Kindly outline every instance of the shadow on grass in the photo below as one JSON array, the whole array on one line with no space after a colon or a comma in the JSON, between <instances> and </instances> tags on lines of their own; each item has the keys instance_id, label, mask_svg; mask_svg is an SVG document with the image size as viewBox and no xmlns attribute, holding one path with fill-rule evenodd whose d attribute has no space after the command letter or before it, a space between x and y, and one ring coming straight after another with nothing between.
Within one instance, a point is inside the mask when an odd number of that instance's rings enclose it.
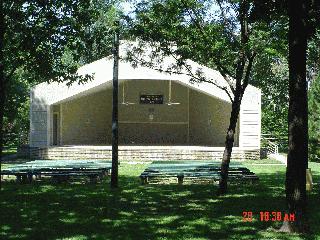
<instances>
[{"instance_id":1,"label":"shadow on grass","mask_svg":"<svg viewBox=\"0 0 320 240\"><path fill-rule=\"evenodd\" d=\"M1 195L1 233L0 238L7 239L137 239L302 239L297 235L286 235L267 230L280 224L273 222L260 222L259 217L259 211L283 211L284 203L284 172L268 173L259 173L260 183L253 185L232 185L229 189L230 194L222 197L216 197L216 186L208 185L141 185L137 176L143 171L146 165L125 165L120 168L120 189L114 190L109 189L109 178L97 185L85 184L54 184L46 182L36 183L32 185L20 185L13 183L6 183ZM315 226L313 234L301 237L314 240L320 233L318 226L320 215L320 206L316 204L319 196L314 193L309 196L312 213L311 224ZM242 211L252 211L255 220L251 222L242 222Z\"/></svg>"}]
</instances>

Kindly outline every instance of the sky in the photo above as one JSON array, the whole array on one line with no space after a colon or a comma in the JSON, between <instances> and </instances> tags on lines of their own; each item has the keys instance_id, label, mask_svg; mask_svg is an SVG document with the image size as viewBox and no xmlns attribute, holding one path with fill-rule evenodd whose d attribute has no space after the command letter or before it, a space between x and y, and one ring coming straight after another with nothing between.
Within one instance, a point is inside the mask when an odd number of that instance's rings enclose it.
<instances>
[{"instance_id":1,"label":"sky","mask_svg":"<svg viewBox=\"0 0 320 240\"><path fill-rule=\"evenodd\" d=\"M132 12L134 9L134 3L133 5L132 1L124 1L119 4L121 6L119 6L124 12L124 13L132 16ZM134 2L136 3L135 4L141 1L138 0Z\"/></svg>"},{"instance_id":2,"label":"sky","mask_svg":"<svg viewBox=\"0 0 320 240\"><path fill-rule=\"evenodd\" d=\"M119 7L125 12L123 13L130 15L131 17L135 17L132 11L134 10L135 3L136 4L142 1L140 0L131 1L129 0L125 0L127 1L122 1L119 3ZM220 8L219 7L214 1L211 6L208 10L208 12L214 15L217 15L215 14L219 13ZM232 14L230 15L234 15L236 14L232 11L231 13L227 13L227 15Z\"/></svg>"}]
</instances>

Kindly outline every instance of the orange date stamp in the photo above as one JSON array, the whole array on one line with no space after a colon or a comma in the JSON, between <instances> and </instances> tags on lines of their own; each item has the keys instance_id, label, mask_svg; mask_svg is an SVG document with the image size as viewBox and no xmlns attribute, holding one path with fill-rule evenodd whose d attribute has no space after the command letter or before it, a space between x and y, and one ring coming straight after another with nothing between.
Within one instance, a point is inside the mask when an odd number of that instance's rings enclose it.
<instances>
[{"instance_id":1,"label":"orange date stamp","mask_svg":"<svg viewBox=\"0 0 320 240\"><path fill-rule=\"evenodd\" d=\"M295 214L291 213L284 213L280 211L262 211L254 215L252 211L243 211L242 214L242 221L245 222L251 222L256 219L259 221L263 222L267 222L271 221L273 222L277 221L280 222L285 221L294 222L295 220Z\"/></svg>"}]
</instances>

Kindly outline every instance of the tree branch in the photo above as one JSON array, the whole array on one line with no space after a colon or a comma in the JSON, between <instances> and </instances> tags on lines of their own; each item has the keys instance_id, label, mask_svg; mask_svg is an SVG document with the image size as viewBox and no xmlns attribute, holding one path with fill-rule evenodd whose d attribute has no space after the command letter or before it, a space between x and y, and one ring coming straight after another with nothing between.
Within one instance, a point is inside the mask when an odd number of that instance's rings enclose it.
<instances>
[{"instance_id":1,"label":"tree branch","mask_svg":"<svg viewBox=\"0 0 320 240\"><path fill-rule=\"evenodd\" d=\"M221 71L220 66L217 66L220 73L224 78L225 80L228 84L233 94L235 94L234 83L228 78L230 77L223 72L225 71Z\"/></svg>"},{"instance_id":2,"label":"tree branch","mask_svg":"<svg viewBox=\"0 0 320 240\"><path fill-rule=\"evenodd\" d=\"M249 59L248 65L246 69L244 80L242 86L242 92L244 92L247 86L248 86L250 74L252 69L254 59L257 54L255 53L257 52L254 52Z\"/></svg>"},{"instance_id":3,"label":"tree branch","mask_svg":"<svg viewBox=\"0 0 320 240\"><path fill-rule=\"evenodd\" d=\"M219 6L221 13L222 18L223 18L224 24L226 27L228 31L228 26L230 26L231 25L227 17L226 18L226 14L222 6L221 1L222 0L217 0L217 2ZM229 32L234 41L238 43L238 41L235 34L233 32L231 28L228 32Z\"/></svg>"},{"instance_id":4,"label":"tree branch","mask_svg":"<svg viewBox=\"0 0 320 240\"><path fill-rule=\"evenodd\" d=\"M160 72L164 72L169 74L173 74L184 75L188 76L200 82L206 82L212 84L218 88L224 91L228 96L231 102L233 103L233 98L227 88L228 87L222 86L221 86L218 84L213 80L212 79L210 80L204 77L197 76L197 75L193 73L192 69L183 61L182 63L183 67L188 71L186 72L177 71L165 69L157 67L156 67L151 63L149 62L136 57L133 53L131 56L135 62L136 61L139 65L143 66L148 67ZM176 56L172 53L171 52L171 56L175 59L176 63L178 60Z\"/></svg>"},{"instance_id":5,"label":"tree branch","mask_svg":"<svg viewBox=\"0 0 320 240\"><path fill-rule=\"evenodd\" d=\"M239 58L237 62L236 73L236 90L239 89L241 89L241 82L244 70L246 60L245 62L245 59L244 50L241 50L239 54Z\"/></svg>"},{"instance_id":6,"label":"tree branch","mask_svg":"<svg viewBox=\"0 0 320 240\"><path fill-rule=\"evenodd\" d=\"M247 0L242 0L240 3L239 16L241 37L241 41L242 49L240 50L238 64L237 62L236 77L236 89L237 89L241 90L241 96L247 85L242 84L242 80L246 63L246 59L248 54L246 50L246 46L248 42L249 38L248 27L248 21L247 16L248 8L248 4ZM249 63L248 66L250 66L250 71L251 71L253 59L255 55L254 53L249 59ZM249 75L248 76L244 76L246 77L244 78L249 77L250 72L246 71L245 75Z\"/></svg>"},{"instance_id":7,"label":"tree branch","mask_svg":"<svg viewBox=\"0 0 320 240\"><path fill-rule=\"evenodd\" d=\"M190 9L187 4L186 4L184 0L181 0L185 7L188 13L188 14L192 21L198 29L200 32L203 38L205 38L208 43L212 41L211 40L207 35L198 20L199 19L197 13L193 10L195 9ZM212 59L216 66L225 72L225 74L230 76L233 77L230 71L225 68L221 62L215 58L216 57L211 55L213 54L210 54ZM192 13L195 15L197 19L196 20L192 14ZM191 14L191 10L192 12Z\"/></svg>"}]
</instances>

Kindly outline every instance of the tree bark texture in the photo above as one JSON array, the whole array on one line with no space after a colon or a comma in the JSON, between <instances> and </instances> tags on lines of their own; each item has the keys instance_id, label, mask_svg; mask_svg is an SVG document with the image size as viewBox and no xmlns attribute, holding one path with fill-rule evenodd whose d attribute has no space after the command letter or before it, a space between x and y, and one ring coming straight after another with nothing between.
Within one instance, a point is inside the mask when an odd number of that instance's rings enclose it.
<instances>
[{"instance_id":1,"label":"tree bark texture","mask_svg":"<svg viewBox=\"0 0 320 240\"><path fill-rule=\"evenodd\" d=\"M233 91L234 97L232 103L232 108L229 125L227 132L225 144L225 148L222 160L218 194L221 195L227 193L227 186L229 166L230 161L234 142L234 138L241 104L243 95L248 84L254 58L256 54L254 53L249 54L248 50L245 49L249 39L248 20L249 3L245 0L241 0L240 3L239 16L241 35L241 49L239 53L239 58L237 64L235 80L236 80L234 93Z\"/></svg>"},{"instance_id":2,"label":"tree bark texture","mask_svg":"<svg viewBox=\"0 0 320 240\"><path fill-rule=\"evenodd\" d=\"M113 53L114 59L113 80L113 92L112 113L112 162L111 183L111 187L113 188L117 188L118 186L118 82L119 60L119 34L118 30L116 30L114 40L114 46Z\"/></svg>"},{"instance_id":3,"label":"tree bark texture","mask_svg":"<svg viewBox=\"0 0 320 240\"><path fill-rule=\"evenodd\" d=\"M218 194L225 194L227 191L227 184L229 165L231 157L233 145L234 143L234 139L236 128L239 112L240 112L241 98L236 98L234 102L232 104L232 110L231 112L229 126L227 132L225 144L225 149L223 155L221 166L221 172L220 177Z\"/></svg>"},{"instance_id":4,"label":"tree bark texture","mask_svg":"<svg viewBox=\"0 0 320 240\"><path fill-rule=\"evenodd\" d=\"M5 96L6 92L5 89L5 81L4 62L4 41L5 25L4 12L3 1L1 0L0 3L0 172L1 170L2 161L3 147L3 124L4 116ZM2 188L2 177L0 177L0 191Z\"/></svg>"},{"instance_id":5,"label":"tree bark texture","mask_svg":"<svg viewBox=\"0 0 320 240\"><path fill-rule=\"evenodd\" d=\"M286 197L288 212L295 214L295 221L291 223L291 231L300 232L304 232L308 230L306 211L307 200L306 191L306 171L308 164L308 116L307 93L306 68L307 35L306 16L306 1L300 0L295 1L289 1L289 101L288 124L289 145L287 161L286 182Z\"/></svg>"}]
</instances>

